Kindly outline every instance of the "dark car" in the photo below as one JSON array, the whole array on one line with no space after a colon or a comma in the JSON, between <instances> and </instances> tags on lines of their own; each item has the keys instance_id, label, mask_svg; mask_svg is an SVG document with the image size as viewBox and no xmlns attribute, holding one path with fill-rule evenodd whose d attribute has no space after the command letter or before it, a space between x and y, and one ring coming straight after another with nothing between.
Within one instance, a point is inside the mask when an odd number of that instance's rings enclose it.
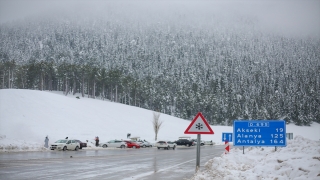
<instances>
[{"instance_id":1,"label":"dark car","mask_svg":"<svg viewBox=\"0 0 320 180\"><path fill-rule=\"evenodd\" d=\"M180 139L174 142L176 143L176 144L180 146L182 145L187 146L189 147L194 145L194 141L192 140L184 139Z\"/></svg>"},{"instance_id":2,"label":"dark car","mask_svg":"<svg viewBox=\"0 0 320 180\"><path fill-rule=\"evenodd\" d=\"M74 140L77 142L79 142L80 146L79 150L80 149L84 148L82 147L87 147L87 143L83 142L79 140Z\"/></svg>"}]
</instances>

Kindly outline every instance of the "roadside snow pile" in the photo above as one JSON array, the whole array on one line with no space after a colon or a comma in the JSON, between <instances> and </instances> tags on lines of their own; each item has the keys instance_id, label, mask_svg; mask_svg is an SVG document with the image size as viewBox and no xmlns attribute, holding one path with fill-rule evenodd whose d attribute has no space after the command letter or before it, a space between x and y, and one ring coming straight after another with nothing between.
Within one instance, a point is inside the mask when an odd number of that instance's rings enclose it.
<instances>
[{"instance_id":1,"label":"roadside snow pile","mask_svg":"<svg viewBox=\"0 0 320 180\"><path fill-rule=\"evenodd\" d=\"M0 152L8 152L25 151L47 151L48 149L43 146L45 145L40 143L34 142L27 142L23 140L19 140L7 138L6 135L0 135Z\"/></svg>"},{"instance_id":2,"label":"roadside snow pile","mask_svg":"<svg viewBox=\"0 0 320 180\"><path fill-rule=\"evenodd\" d=\"M223 179L227 180L264 179L276 179L280 180L289 179L320 179L320 142L307 139L297 135L293 140L287 140L287 147L278 147L276 151L274 147L253 147L245 148L244 155L242 148L232 148L229 154L224 154L220 157L216 157L208 161L205 165L204 170L197 172L191 180L210 180Z\"/></svg>"}]
</instances>

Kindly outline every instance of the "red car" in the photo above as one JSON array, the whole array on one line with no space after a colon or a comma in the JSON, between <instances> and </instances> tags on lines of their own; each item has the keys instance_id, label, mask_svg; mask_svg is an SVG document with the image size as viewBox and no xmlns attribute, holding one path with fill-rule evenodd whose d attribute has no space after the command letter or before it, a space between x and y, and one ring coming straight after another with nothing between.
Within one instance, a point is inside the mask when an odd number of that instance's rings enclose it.
<instances>
[{"instance_id":1,"label":"red car","mask_svg":"<svg viewBox=\"0 0 320 180\"><path fill-rule=\"evenodd\" d=\"M140 148L140 144L136 142L128 141L125 140L126 144L127 144L127 148L131 148L135 149L136 148Z\"/></svg>"}]
</instances>

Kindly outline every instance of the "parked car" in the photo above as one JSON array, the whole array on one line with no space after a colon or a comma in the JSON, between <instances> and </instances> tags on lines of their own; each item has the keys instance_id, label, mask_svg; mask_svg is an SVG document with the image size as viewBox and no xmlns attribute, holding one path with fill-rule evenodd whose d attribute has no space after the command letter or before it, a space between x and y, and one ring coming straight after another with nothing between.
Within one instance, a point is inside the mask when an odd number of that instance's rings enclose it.
<instances>
[{"instance_id":1,"label":"parked car","mask_svg":"<svg viewBox=\"0 0 320 180\"><path fill-rule=\"evenodd\" d=\"M62 150L64 151L69 150L73 150L77 151L80 147L80 143L73 139L62 139L55 142L56 143L51 144L50 149L53 150Z\"/></svg>"},{"instance_id":2,"label":"parked car","mask_svg":"<svg viewBox=\"0 0 320 180\"><path fill-rule=\"evenodd\" d=\"M199 145L204 146L205 145L205 141L201 140L200 142L202 143Z\"/></svg>"},{"instance_id":3,"label":"parked car","mask_svg":"<svg viewBox=\"0 0 320 180\"><path fill-rule=\"evenodd\" d=\"M84 148L82 147L87 147L87 143L83 142L79 140L74 140L77 142L79 142L80 146L79 150L80 149Z\"/></svg>"},{"instance_id":4,"label":"parked car","mask_svg":"<svg viewBox=\"0 0 320 180\"><path fill-rule=\"evenodd\" d=\"M145 148L146 147L152 147L151 143L148 143L150 142L143 140L145 141L140 140L136 141L140 144L140 146Z\"/></svg>"},{"instance_id":5,"label":"parked car","mask_svg":"<svg viewBox=\"0 0 320 180\"><path fill-rule=\"evenodd\" d=\"M110 140L110 141L102 143L101 143L98 145L104 148L111 147L122 148L126 148L127 146L126 142L125 142L121 140Z\"/></svg>"},{"instance_id":6,"label":"parked car","mask_svg":"<svg viewBox=\"0 0 320 180\"><path fill-rule=\"evenodd\" d=\"M195 143L192 145L196 146L197 144L197 139L193 139L191 140ZM204 141L202 140L200 140L200 144L201 146L205 145Z\"/></svg>"},{"instance_id":7,"label":"parked car","mask_svg":"<svg viewBox=\"0 0 320 180\"><path fill-rule=\"evenodd\" d=\"M177 145L175 142L167 141L161 141L163 140L156 142L155 146L159 149L161 148L169 150L171 147L174 151Z\"/></svg>"},{"instance_id":8,"label":"parked car","mask_svg":"<svg viewBox=\"0 0 320 180\"><path fill-rule=\"evenodd\" d=\"M139 143L131 141L125 140L126 143L128 148L134 148L132 149L139 148L141 147Z\"/></svg>"},{"instance_id":9,"label":"parked car","mask_svg":"<svg viewBox=\"0 0 320 180\"><path fill-rule=\"evenodd\" d=\"M215 144L211 141L213 140L209 141L205 141L205 145L213 145Z\"/></svg>"},{"instance_id":10,"label":"parked car","mask_svg":"<svg viewBox=\"0 0 320 180\"><path fill-rule=\"evenodd\" d=\"M187 147L192 146L194 145L194 141L193 140L185 139L180 139L174 142L178 145L179 145L189 146Z\"/></svg>"}]
</instances>

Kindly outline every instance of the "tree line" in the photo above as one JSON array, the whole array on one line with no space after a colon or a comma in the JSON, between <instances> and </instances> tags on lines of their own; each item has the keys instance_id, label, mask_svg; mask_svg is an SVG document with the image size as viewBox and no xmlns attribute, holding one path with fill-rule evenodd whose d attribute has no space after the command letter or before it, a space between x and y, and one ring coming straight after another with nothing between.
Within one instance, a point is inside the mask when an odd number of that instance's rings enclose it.
<instances>
[{"instance_id":1,"label":"tree line","mask_svg":"<svg viewBox=\"0 0 320 180\"><path fill-rule=\"evenodd\" d=\"M197 29L191 30L186 30L179 27L168 29L159 25L155 27L139 27L102 21L94 29L91 25L79 27L72 23L39 21L35 23L16 24L12 23L5 24L0 27L0 75L2 89L11 88L44 90L53 91L63 91L65 95L79 93L84 97L106 99L112 101L157 111L185 119L192 119L198 111L202 112L210 124L221 125L230 125L236 119L285 119L288 123L292 122L298 125L309 125L314 121L320 123L320 40L315 38L297 38L271 34L264 34L258 31L240 31L233 29L226 31L215 30L207 31Z\"/></svg>"}]
</instances>

